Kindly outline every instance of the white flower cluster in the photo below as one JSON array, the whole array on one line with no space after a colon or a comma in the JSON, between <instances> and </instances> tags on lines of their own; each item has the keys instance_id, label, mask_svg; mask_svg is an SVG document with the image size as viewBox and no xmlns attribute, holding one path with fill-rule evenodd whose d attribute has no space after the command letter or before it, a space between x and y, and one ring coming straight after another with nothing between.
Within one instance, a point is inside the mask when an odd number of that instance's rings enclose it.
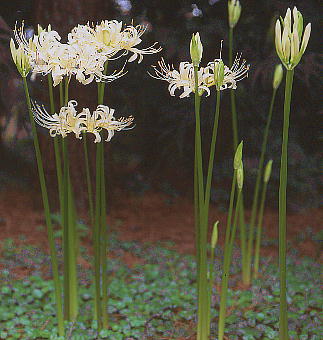
<instances>
[{"instance_id":1,"label":"white flower cluster","mask_svg":"<svg viewBox=\"0 0 323 340\"><path fill-rule=\"evenodd\" d=\"M108 134L106 141L109 142L114 135L115 131L119 131L127 129L132 125L134 119L131 115L127 118L121 117L123 118L115 119L114 114L115 110L103 105L98 105L96 110L92 114L88 108L84 108L79 114L76 109L77 103L75 100L70 100L67 105L62 107L59 112L52 115L48 113L44 107L34 102L33 103L33 113L35 121L41 126L48 129L51 136L54 137L60 134L64 139L69 133L73 132L77 138L82 139L81 133L84 132L92 133L96 136L94 142L97 143L101 142L101 137L100 133L102 130L106 130Z\"/></svg>"},{"instance_id":2,"label":"white flower cluster","mask_svg":"<svg viewBox=\"0 0 323 340\"><path fill-rule=\"evenodd\" d=\"M210 87L218 84L221 91L230 88L235 90L237 86L236 83L244 78L248 76L249 65L246 65L246 61L244 59L240 64L241 58L239 55L235 60L231 68L230 68L224 64L223 74L220 85L218 82L216 69L219 62L223 63L221 59L217 59L214 61L208 63L206 67L198 67L198 86L199 96L206 92L207 96L210 94ZM163 80L169 83L168 89L171 96L175 96L175 90L180 89L184 90L179 97L181 98L188 97L190 94L195 92L195 84L194 67L193 63L185 62L181 62L179 66L179 70L175 70L173 65L167 65L163 59L158 63L159 69L155 66L153 66L155 72L155 76L150 74L153 78Z\"/></svg>"},{"instance_id":3,"label":"white flower cluster","mask_svg":"<svg viewBox=\"0 0 323 340\"><path fill-rule=\"evenodd\" d=\"M55 86L61 82L64 77L70 77L74 75L78 81L85 85L90 83L94 80L108 82L115 80L125 74L124 70L116 71L109 75L104 74L105 63L113 57L117 58L132 52L132 55L128 61L131 62L137 59L141 62L144 54L151 54L159 52L161 48L155 48L156 43L147 48L139 49L137 46L142 42L141 37L145 31L145 26L138 25L124 27L123 23L115 20L105 20L99 24L91 26L90 24L76 26L68 35L67 43L62 43L60 35L56 31L52 30L50 24L45 30L38 26L38 34L28 39L26 38L24 30L24 25L14 30L14 36L19 50L23 51L28 58L32 73L51 74Z\"/></svg>"}]
</instances>

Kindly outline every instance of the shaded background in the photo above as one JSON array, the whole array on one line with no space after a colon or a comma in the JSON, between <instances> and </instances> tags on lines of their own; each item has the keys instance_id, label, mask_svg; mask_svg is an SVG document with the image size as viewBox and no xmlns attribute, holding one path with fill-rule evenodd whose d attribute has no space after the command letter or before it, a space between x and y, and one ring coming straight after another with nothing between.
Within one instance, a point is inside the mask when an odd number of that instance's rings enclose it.
<instances>
[{"instance_id":1,"label":"shaded background","mask_svg":"<svg viewBox=\"0 0 323 340\"><path fill-rule=\"evenodd\" d=\"M115 19L130 23L147 25L147 31L143 38L142 47L149 46L157 40L164 50L156 55L146 56L141 64L133 63L127 65L128 75L108 85L105 103L115 109L121 115L135 115L136 129L118 134L106 147L108 183L113 194L142 194L149 190L160 191L172 197L192 195L192 176L194 128L193 98L181 99L169 95L166 83L150 78L146 71L162 57L177 67L179 61L189 61L189 43L192 33L199 31L204 45L203 63L218 57L220 50L220 41L224 39L222 57L227 62L228 46L227 1L221 0L198 1L152 0L133 1L121 0L57 0L49 2L44 0L20 1L0 3L0 68L1 72L0 89L0 155L0 186L38 187L38 182L33 150L21 81L10 58L8 43L16 21L24 20L27 28L50 24L63 38L76 24L105 19ZM320 94L322 90L319 77L321 67L319 22L320 12L319 1L242 0L242 14L234 34L234 51L241 52L251 65L249 77L238 84L237 97L240 139L244 140L244 151L246 204L250 206L264 127L272 91L272 74L274 67L279 61L274 49L274 24L279 14L284 15L287 7L296 5L303 15L306 23L312 22L312 35L306 52L295 72L289 147L289 209L294 212L319 205L320 181ZM232 172L232 135L229 91L223 91L215 170L215 181L212 199L219 208L226 208ZM267 158L274 160L273 175L270 183L268 204L277 209L282 118L283 83L278 92L269 138ZM79 206L86 206L86 190L81 141L74 140L71 147L74 187L77 193ZM56 182L52 142L47 132L40 129L42 147L52 192L56 194ZM81 87L73 81L70 97L79 101L79 106L93 109L96 105L96 84ZM209 143L214 109L214 96L203 99L202 108L203 143L206 147ZM30 82L32 97L39 102L48 103L46 78L37 77L36 81ZM119 67L121 62L115 61L115 68Z\"/></svg>"}]
</instances>

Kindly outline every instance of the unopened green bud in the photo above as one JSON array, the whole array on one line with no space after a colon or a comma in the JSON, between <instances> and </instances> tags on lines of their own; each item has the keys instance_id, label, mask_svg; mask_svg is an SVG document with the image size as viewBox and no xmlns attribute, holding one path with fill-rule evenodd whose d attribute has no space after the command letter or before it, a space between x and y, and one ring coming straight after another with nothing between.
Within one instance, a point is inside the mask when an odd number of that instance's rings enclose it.
<instances>
[{"instance_id":1,"label":"unopened green bud","mask_svg":"<svg viewBox=\"0 0 323 340\"><path fill-rule=\"evenodd\" d=\"M218 237L218 227L219 221L217 221L214 223L211 239L211 247L214 249L217 243Z\"/></svg>"},{"instance_id":2,"label":"unopened green bud","mask_svg":"<svg viewBox=\"0 0 323 340\"><path fill-rule=\"evenodd\" d=\"M280 86L283 76L283 68L281 64L277 64L275 67L273 81L273 87L275 90Z\"/></svg>"},{"instance_id":3,"label":"unopened green bud","mask_svg":"<svg viewBox=\"0 0 323 340\"><path fill-rule=\"evenodd\" d=\"M197 33L192 35L192 38L190 44L190 53L192 61L194 66L198 66L200 64L202 57L203 50L203 46L201 42L199 33L197 31Z\"/></svg>"},{"instance_id":4,"label":"unopened green bud","mask_svg":"<svg viewBox=\"0 0 323 340\"><path fill-rule=\"evenodd\" d=\"M233 29L236 25L240 17L241 13L241 8L240 1L238 0L229 0L228 3L228 12L229 26Z\"/></svg>"},{"instance_id":5,"label":"unopened green bud","mask_svg":"<svg viewBox=\"0 0 323 340\"><path fill-rule=\"evenodd\" d=\"M214 61L214 80L217 90L221 90L220 89L223 84L224 78L224 64L222 60L223 59L219 59Z\"/></svg>"},{"instance_id":6,"label":"unopened green bud","mask_svg":"<svg viewBox=\"0 0 323 340\"><path fill-rule=\"evenodd\" d=\"M241 163L241 167L237 169L237 181L238 189L241 190L242 190L243 187L244 177L243 165Z\"/></svg>"},{"instance_id":7,"label":"unopened green bud","mask_svg":"<svg viewBox=\"0 0 323 340\"><path fill-rule=\"evenodd\" d=\"M269 180L271 175L272 167L273 160L269 160L265 168L264 177L264 182L267 183L268 183Z\"/></svg>"},{"instance_id":8,"label":"unopened green bud","mask_svg":"<svg viewBox=\"0 0 323 340\"><path fill-rule=\"evenodd\" d=\"M241 141L236 150L234 158L234 168L235 170L239 169L242 165L242 155L243 145L243 141Z\"/></svg>"}]
</instances>

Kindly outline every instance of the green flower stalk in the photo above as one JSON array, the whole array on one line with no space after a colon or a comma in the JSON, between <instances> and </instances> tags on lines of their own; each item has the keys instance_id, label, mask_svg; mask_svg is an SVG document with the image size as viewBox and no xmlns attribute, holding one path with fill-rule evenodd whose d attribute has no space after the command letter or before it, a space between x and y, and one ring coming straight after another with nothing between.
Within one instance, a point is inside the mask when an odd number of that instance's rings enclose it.
<instances>
[{"instance_id":1,"label":"green flower stalk","mask_svg":"<svg viewBox=\"0 0 323 340\"><path fill-rule=\"evenodd\" d=\"M256 182L253 197L252 209L251 210L250 226L248 238L248 243L246 263L246 271L245 282L248 286L251 281L252 260L254 241L254 230L256 222L257 212L258 206L258 202L261 180L263 174L263 170L265 155L267 147L268 136L272 118L273 111L277 90L282 80L283 74L283 69L281 64L277 64L274 71L273 82L273 91L268 114L263 136L261 151L257 172Z\"/></svg>"},{"instance_id":2,"label":"green flower stalk","mask_svg":"<svg viewBox=\"0 0 323 340\"><path fill-rule=\"evenodd\" d=\"M288 146L288 141L290 114L291 99L294 71L302 56L305 51L309 40L311 28L311 24L307 25L303 35L303 18L300 12L294 6L293 13L293 26L292 23L291 10L288 9L284 19L277 20L276 24L275 39L276 51L283 64L287 70L286 77L284 108L283 134L280 169L279 204L279 258L280 280L280 305L279 328L279 334L280 340L288 339L287 301L286 292L286 207L287 176Z\"/></svg>"},{"instance_id":3,"label":"green flower stalk","mask_svg":"<svg viewBox=\"0 0 323 340\"><path fill-rule=\"evenodd\" d=\"M227 220L225 240L224 251L223 271L222 276L220 299L220 306L218 326L218 340L223 340L224 336L226 315L227 297L230 268L231 261L234 241L237 227L237 223L239 212L239 207L241 200L241 195L243 187L243 168L242 155L243 141L238 146L235 154L234 161L234 174L232 182L228 215ZM233 221L232 223L232 218L235 195L236 190L237 192L237 197Z\"/></svg>"},{"instance_id":4,"label":"green flower stalk","mask_svg":"<svg viewBox=\"0 0 323 340\"><path fill-rule=\"evenodd\" d=\"M44 209L49 244L53 275L56 305L56 311L58 322L58 332L59 336L64 336L64 324L62 300L62 293L61 284L59 276L57 253L55 245L53 228L51 220L49 203L48 194L45 177L42 159L38 137L36 129L36 125L33 116L32 106L26 78L31 70L28 59L21 47L16 48L13 39L10 42L10 48L13 60L16 65L18 71L22 77L30 121L37 164L39 178L41 190Z\"/></svg>"},{"instance_id":5,"label":"green flower stalk","mask_svg":"<svg viewBox=\"0 0 323 340\"><path fill-rule=\"evenodd\" d=\"M239 0L228 0L228 13L229 35L229 66L231 67L233 64L233 31L239 20L241 15L242 8ZM246 284L247 268L246 259L247 261L247 242L245 228L244 206L243 199L243 194L240 201L240 212L239 216L240 232L241 243L242 265L242 278L244 283ZM236 102L235 91L231 90L230 92L231 112L232 120L233 142L233 150L237 149L239 137L238 128L238 119L237 115Z\"/></svg>"},{"instance_id":6,"label":"green flower stalk","mask_svg":"<svg viewBox=\"0 0 323 340\"><path fill-rule=\"evenodd\" d=\"M263 220L263 216L265 203L267 188L271 173L272 169L272 160L269 160L265 168L263 179L263 187L260 201L260 205L258 218L258 222L256 238L255 250L254 269L254 278L257 278L258 276L259 269L260 249L262 230Z\"/></svg>"},{"instance_id":7,"label":"green flower stalk","mask_svg":"<svg viewBox=\"0 0 323 340\"><path fill-rule=\"evenodd\" d=\"M218 227L219 221L216 221L214 224L211 237L211 249L209 267L208 277L209 281L209 289L208 287L209 296L208 303L209 301L208 310L208 337L210 337L211 327L211 315L212 297L214 282L214 268L213 270L214 264L214 259L215 249L218 239Z\"/></svg>"}]
</instances>

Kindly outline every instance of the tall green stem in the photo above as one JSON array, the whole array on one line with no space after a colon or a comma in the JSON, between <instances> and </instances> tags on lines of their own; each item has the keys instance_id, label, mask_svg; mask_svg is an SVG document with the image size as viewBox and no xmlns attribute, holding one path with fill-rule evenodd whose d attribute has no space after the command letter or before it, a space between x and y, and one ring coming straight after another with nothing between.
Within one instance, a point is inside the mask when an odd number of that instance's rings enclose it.
<instances>
[{"instance_id":1,"label":"tall green stem","mask_svg":"<svg viewBox=\"0 0 323 340\"><path fill-rule=\"evenodd\" d=\"M101 156L102 154L100 150L100 144L97 144L96 149L96 195L95 218L94 233L93 237L94 243L94 266L95 288L95 296L94 300L95 304L95 318L97 321L98 327L98 331L100 331L102 327L101 324L102 320L101 305L101 297L100 274L101 269L100 258L100 226L101 218L100 220L101 212Z\"/></svg>"},{"instance_id":2,"label":"tall green stem","mask_svg":"<svg viewBox=\"0 0 323 340\"><path fill-rule=\"evenodd\" d=\"M85 162L86 178L88 194L89 205L90 215L90 220L92 227L95 223L94 218L94 213L93 194L91 178L91 174L89 160L88 152L87 137L86 133L84 133L82 137L83 141L83 146Z\"/></svg>"},{"instance_id":3,"label":"tall green stem","mask_svg":"<svg viewBox=\"0 0 323 340\"><path fill-rule=\"evenodd\" d=\"M218 339L223 340L224 335L226 314L227 297L229 277L229 273L232 253L233 245L234 242L237 224L237 220L239 213L239 207L241 199L241 190L238 190L238 194L234 218L232 226L232 231L231 228L234 198L235 194L237 174L235 169L231 189L230 201L229 208L226 230L225 243L223 271L221 284L220 305L219 317L218 328Z\"/></svg>"},{"instance_id":4,"label":"tall green stem","mask_svg":"<svg viewBox=\"0 0 323 340\"><path fill-rule=\"evenodd\" d=\"M63 213L64 229L63 233L64 265L64 304L65 318L68 320L75 320L78 313L78 304L77 297L78 293L77 274L77 244L76 219L75 209L70 174L68 152L68 143L67 138L63 138L62 142L64 170L63 175L63 196L64 206ZM66 106L68 102L69 84L69 78L65 78L65 86L60 85L60 101Z\"/></svg>"},{"instance_id":5,"label":"tall green stem","mask_svg":"<svg viewBox=\"0 0 323 340\"><path fill-rule=\"evenodd\" d=\"M267 187L267 182L264 182L263 188L261 196L259 213L258 218L258 222L256 238L255 250L254 269L254 278L257 278L259 269L260 248L261 238L262 231L263 217Z\"/></svg>"},{"instance_id":6,"label":"tall green stem","mask_svg":"<svg viewBox=\"0 0 323 340\"><path fill-rule=\"evenodd\" d=\"M101 232L100 230L102 241L101 257L102 269L102 320L103 328L108 329L108 295L107 260L107 241L106 218L106 197L105 176L104 153L103 143L100 143L101 153Z\"/></svg>"},{"instance_id":7,"label":"tall green stem","mask_svg":"<svg viewBox=\"0 0 323 340\"><path fill-rule=\"evenodd\" d=\"M196 156L198 191L199 223L199 250L200 252L198 258L199 263L198 266L198 317L197 340L203 340L207 339L207 316L208 294L207 269L207 224L204 223L204 189L203 170L202 157L201 134L200 111L200 104L201 98L198 92L198 66L194 66L195 88L195 112L196 124L195 128L196 148Z\"/></svg>"},{"instance_id":8,"label":"tall green stem","mask_svg":"<svg viewBox=\"0 0 323 340\"><path fill-rule=\"evenodd\" d=\"M212 182L214 162L215 151L217 136L218 125L219 121L220 111L220 98L221 98L219 89L218 91L217 89L216 96L216 106L212 136L211 142L209 159L206 185L205 194L205 202L206 220L208 220L208 215L210 199L211 186Z\"/></svg>"},{"instance_id":9,"label":"tall green stem","mask_svg":"<svg viewBox=\"0 0 323 340\"><path fill-rule=\"evenodd\" d=\"M54 137L54 146L55 160L57 177L58 187L59 198L60 208L61 213L62 213L63 205L63 189L62 184L63 186L62 168L61 157L60 146L59 137ZM51 74L49 74L48 77L48 85L50 104L50 110L51 114L55 114L55 104L53 92L53 82Z\"/></svg>"},{"instance_id":10,"label":"tall green stem","mask_svg":"<svg viewBox=\"0 0 323 340\"><path fill-rule=\"evenodd\" d=\"M246 261L247 255L246 253L247 249L245 227L244 204L243 195L242 193L239 210L240 212L239 217L240 231L241 243L242 265L242 274L244 283L246 283L247 270ZM231 111L232 119L233 142L233 146L234 152L238 145L239 136L238 131L238 122L236 106L235 90L231 89L230 92ZM229 67L233 66L233 29L231 26L229 29Z\"/></svg>"},{"instance_id":11,"label":"tall green stem","mask_svg":"<svg viewBox=\"0 0 323 340\"><path fill-rule=\"evenodd\" d=\"M23 77L23 82L26 99L31 126L36 158L39 177L41 190L44 209L49 244L53 275L55 292L56 304L56 310L58 321L58 332L60 336L64 336L64 323L63 319L62 298L62 294L61 285L59 277L57 254L54 238L53 228L51 220L48 196L42 160L40 148L35 123L33 116L30 97L27 82L25 77Z\"/></svg>"},{"instance_id":12,"label":"tall green stem","mask_svg":"<svg viewBox=\"0 0 323 340\"><path fill-rule=\"evenodd\" d=\"M288 339L287 303L286 292L286 202L287 181L288 141L289 123L291 98L294 70L287 70L286 77L284 111L283 134L281 157L280 174L279 199L279 256L280 278L280 307L279 332L280 340L284 340Z\"/></svg>"},{"instance_id":13,"label":"tall green stem","mask_svg":"<svg viewBox=\"0 0 323 340\"><path fill-rule=\"evenodd\" d=\"M274 89L273 92L270 104L269 111L264 132L262 144L260 157L258 167L256 181L253 198L252 208L249 228L248 243L247 255L246 262L247 275L246 279L248 284L250 284L251 274L252 253L253 249L254 233L254 228L256 220L258 205L259 192L262 175L268 137L270 125L271 123L273 110L277 89Z\"/></svg>"}]
</instances>

